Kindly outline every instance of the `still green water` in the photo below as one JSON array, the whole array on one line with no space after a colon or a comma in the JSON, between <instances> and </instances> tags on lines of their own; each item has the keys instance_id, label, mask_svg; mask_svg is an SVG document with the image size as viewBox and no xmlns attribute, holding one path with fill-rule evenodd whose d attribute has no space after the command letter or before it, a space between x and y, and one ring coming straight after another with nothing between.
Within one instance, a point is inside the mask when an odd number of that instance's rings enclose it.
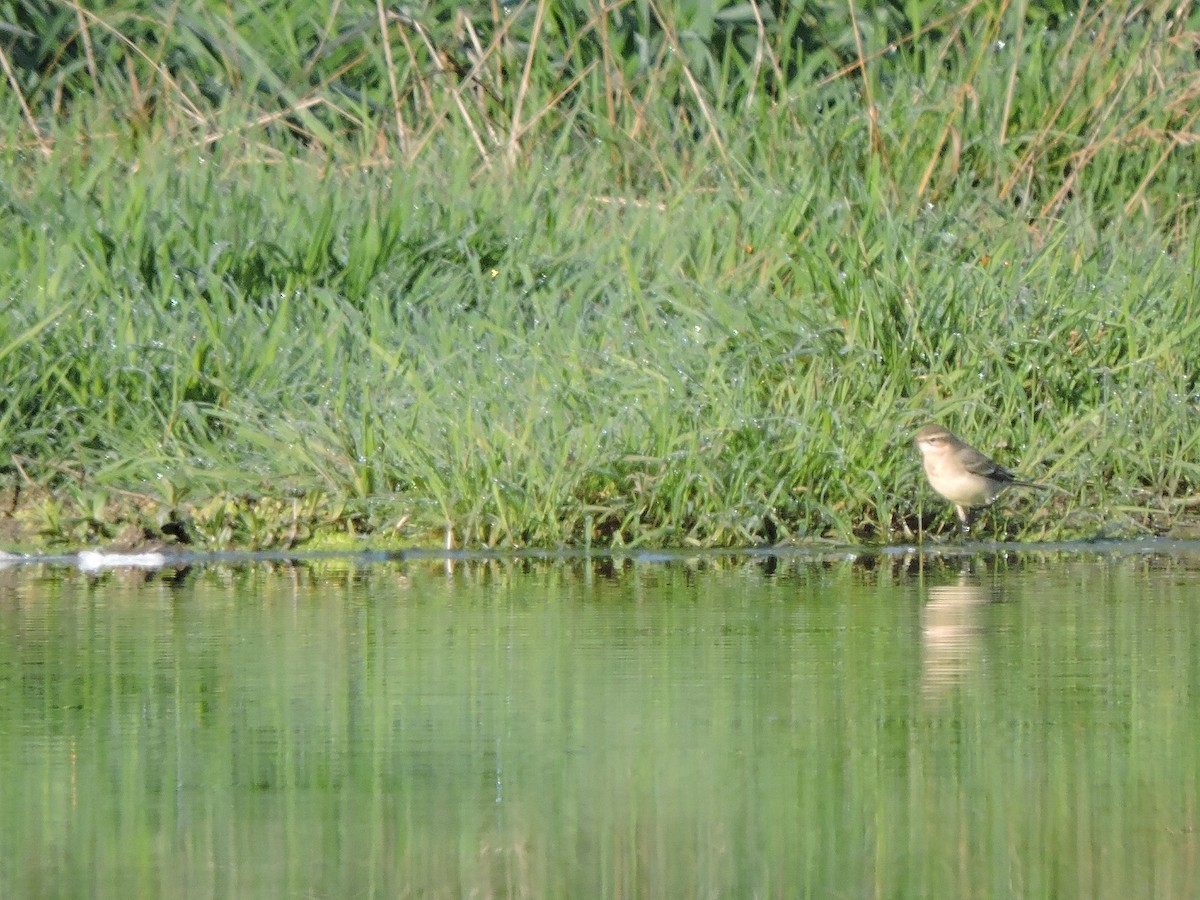
<instances>
[{"instance_id":1,"label":"still green water","mask_svg":"<svg viewBox=\"0 0 1200 900\"><path fill-rule=\"evenodd\" d=\"M302 563L199 567L174 572L82 574L66 567L13 567L0 576L0 897L741 897L1190 897L1199 896L1200 556L1136 553L1088 556L1049 552L1034 556L870 557L849 561L722 557L668 561Z\"/></svg>"}]
</instances>

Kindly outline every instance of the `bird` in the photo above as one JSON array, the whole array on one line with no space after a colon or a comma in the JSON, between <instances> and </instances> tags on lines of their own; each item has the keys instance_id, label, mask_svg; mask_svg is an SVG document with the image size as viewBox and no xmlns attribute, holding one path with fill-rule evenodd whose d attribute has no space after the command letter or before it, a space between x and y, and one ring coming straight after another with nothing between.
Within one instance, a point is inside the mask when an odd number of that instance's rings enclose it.
<instances>
[{"instance_id":1,"label":"bird","mask_svg":"<svg viewBox=\"0 0 1200 900\"><path fill-rule=\"evenodd\" d=\"M1035 483L1018 479L1014 474L939 424L933 423L924 426L916 433L915 443L922 456L925 473L933 490L955 505L963 535L969 535L974 508L990 505L1005 488L1016 487L1044 490L1062 490L1052 485Z\"/></svg>"}]
</instances>

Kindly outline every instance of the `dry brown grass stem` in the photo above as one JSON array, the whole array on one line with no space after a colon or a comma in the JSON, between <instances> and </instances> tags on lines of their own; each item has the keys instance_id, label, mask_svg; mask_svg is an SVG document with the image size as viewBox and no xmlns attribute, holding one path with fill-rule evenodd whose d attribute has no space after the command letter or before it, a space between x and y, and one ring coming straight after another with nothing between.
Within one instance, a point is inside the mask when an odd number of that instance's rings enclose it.
<instances>
[{"instance_id":1,"label":"dry brown grass stem","mask_svg":"<svg viewBox=\"0 0 1200 900\"><path fill-rule=\"evenodd\" d=\"M1027 5L1027 0L1021 0L1017 20L1017 29L1013 42L1014 50L1006 88L1005 98L998 143L1002 147L1006 144L1008 126L1017 84L1020 55L1016 50L1023 46Z\"/></svg>"},{"instance_id":2,"label":"dry brown grass stem","mask_svg":"<svg viewBox=\"0 0 1200 900\"><path fill-rule=\"evenodd\" d=\"M18 81L10 63L8 56L0 45L0 63L22 110L22 115L34 136L43 155L49 156L51 151L51 144L42 134L22 92Z\"/></svg>"},{"instance_id":3,"label":"dry brown grass stem","mask_svg":"<svg viewBox=\"0 0 1200 900\"><path fill-rule=\"evenodd\" d=\"M530 82L534 59L537 49L538 38L541 34L545 11L545 0L538 0L535 13L535 19L523 69L513 108L507 151L511 162L516 160L521 129L521 117Z\"/></svg>"},{"instance_id":4,"label":"dry brown grass stem","mask_svg":"<svg viewBox=\"0 0 1200 900\"><path fill-rule=\"evenodd\" d=\"M653 209L663 213L667 210L667 203L659 201L657 202L636 198L618 197L603 195L598 195L591 198L594 202L605 205L613 205L622 207L629 206L645 209Z\"/></svg>"},{"instance_id":5,"label":"dry brown grass stem","mask_svg":"<svg viewBox=\"0 0 1200 900\"><path fill-rule=\"evenodd\" d=\"M384 7L383 0L376 0L376 7L390 91L392 97L396 131L396 138L399 149L402 154L407 154L408 140L408 135L402 112L402 102L396 78L396 68L393 56L386 12Z\"/></svg>"},{"instance_id":6,"label":"dry brown grass stem","mask_svg":"<svg viewBox=\"0 0 1200 900\"><path fill-rule=\"evenodd\" d=\"M78 3L72 3L78 25L80 36L84 46L86 67L93 84L99 86L99 76L89 29L81 8Z\"/></svg>"},{"instance_id":7,"label":"dry brown grass stem","mask_svg":"<svg viewBox=\"0 0 1200 900\"><path fill-rule=\"evenodd\" d=\"M486 88L481 77L485 70L483 63L486 55L473 20L468 14L460 10L456 20L469 39L476 60L481 62L475 68L480 74L475 76L473 83L477 86L476 94L477 102L481 102L484 94L488 96L500 107L501 104L496 94ZM504 77L503 68L500 64L500 53L492 53L491 58L497 61L491 73L492 82L498 90L502 88ZM498 134L492 125L490 118L484 115L482 121L492 143L497 145L499 141Z\"/></svg>"},{"instance_id":8,"label":"dry brown grass stem","mask_svg":"<svg viewBox=\"0 0 1200 900\"><path fill-rule=\"evenodd\" d=\"M1145 176L1127 202L1124 208L1124 214L1129 215L1142 202L1145 191L1161 168L1178 148L1195 143L1200 139L1200 135L1195 132L1175 130L1164 135L1167 139L1157 160L1148 169ZM1200 117L1200 107L1196 107L1186 124L1191 127Z\"/></svg>"},{"instance_id":9,"label":"dry brown grass stem","mask_svg":"<svg viewBox=\"0 0 1200 900\"><path fill-rule=\"evenodd\" d=\"M1007 198L1018 183L1032 177L1037 161L1048 146L1047 138L1053 131L1074 92L1084 83L1086 70L1091 59L1085 54L1077 62L1066 89L1061 92L1057 104L1051 113L1042 120L1043 125L1029 144L1029 148L1015 166L1001 187L998 193L1001 199ZM1064 56L1068 55L1069 49L1080 34L1085 18L1091 21L1096 14L1085 16L1088 0L1084 0L1078 13L1073 30L1065 43ZM1019 53L1019 47L1013 51Z\"/></svg>"},{"instance_id":10,"label":"dry brown grass stem","mask_svg":"<svg viewBox=\"0 0 1200 900\"><path fill-rule=\"evenodd\" d=\"M285 120L296 112L322 105L329 105L321 97L311 97L302 99L285 109L263 114L252 120L236 128L206 133L197 143L200 147L213 144L239 132L244 132L264 127L279 121Z\"/></svg>"},{"instance_id":11,"label":"dry brown grass stem","mask_svg":"<svg viewBox=\"0 0 1200 900\"><path fill-rule=\"evenodd\" d=\"M1001 20L1008 5L1008 0L1004 0L1002 6L994 14L990 31L985 40L979 41L978 46L965 77L953 94L954 100L938 140L935 144L916 191L916 196L920 198L925 196L931 182L948 140L953 147L950 163L953 173L958 171L961 141L953 125L959 118L966 102L977 97L973 84L984 58L999 29Z\"/></svg>"},{"instance_id":12,"label":"dry brown grass stem","mask_svg":"<svg viewBox=\"0 0 1200 900\"><path fill-rule=\"evenodd\" d=\"M673 23L665 17L655 0L648 0L649 6L659 20L668 43L678 59L686 81L706 123L710 137L721 159L730 183L740 196L742 193L737 176L720 133L720 129L697 81L688 64Z\"/></svg>"},{"instance_id":13,"label":"dry brown grass stem","mask_svg":"<svg viewBox=\"0 0 1200 900\"><path fill-rule=\"evenodd\" d=\"M557 109L560 101L574 90L598 65L598 61L593 61L572 79L557 93L552 97L526 122L514 134L514 141L519 142L521 138L543 118L549 113Z\"/></svg>"},{"instance_id":14,"label":"dry brown grass stem","mask_svg":"<svg viewBox=\"0 0 1200 900\"><path fill-rule=\"evenodd\" d=\"M161 62L153 58L139 45L102 18L78 5L76 9L85 22L96 24L113 35L119 42L123 44L134 54L140 57L149 65L156 75L171 91L185 115L194 125L202 127L207 124L207 118Z\"/></svg>"},{"instance_id":15,"label":"dry brown grass stem","mask_svg":"<svg viewBox=\"0 0 1200 900\"><path fill-rule=\"evenodd\" d=\"M981 6L984 0L971 0L968 4L940 18L931 21L919 29L892 42L879 50L855 60L818 81L817 85L823 87L861 70L865 65L878 59L907 44L912 43L929 32L937 30L952 23L960 23L966 20L976 7ZM953 31L959 31L956 26Z\"/></svg>"},{"instance_id":16,"label":"dry brown grass stem","mask_svg":"<svg viewBox=\"0 0 1200 900\"><path fill-rule=\"evenodd\" d=\"M867 111L868 137L872 155L877 156L886 167L887 160L879 133L878 122L878 110L876 106L870 79L866 64L860 28L858 24L858 12L854 0L849 0L849 10L857 57L860 64L858 68L862 82Z\"/></svg>"},{"instance_id":17,"label":"dry brown grass stem","mask_svg":"<svg viewBox=\"0 0 1200 900\"><path fill-rule=\"evenodd\" d=\"M746 109L752 108L755 92L759 79L759 74L765 56L770 62L772 70L778 84L783 84L785 80L778 58L768 44L764 20L761 14L757 0L750 0L750 5L755 21L757 35L751 76L748 80L750 85L745 104Z\"/></svg>"},{"instance_id":18,"label":"dry brown grass stem","mask_svg":"<svg viewBox=\"0 0 1200 900\"><path fill-rule=\"evenodd\" d=\"M464 86L472 82L474 69L462 77L458 85L452 88L450 92L451 98L468 131L485 167L490 167L491 163L489 151L462 97ZM400 23L413 29L421 39L440 74L446 75L454 71L446 62L443 56L434 45L426 31L419 23L412 19L393 15ZM441 126L443 119L442 115L436 113L433 120L412 147L410 157L417 156Z\"/></svg>"}]
</instances>

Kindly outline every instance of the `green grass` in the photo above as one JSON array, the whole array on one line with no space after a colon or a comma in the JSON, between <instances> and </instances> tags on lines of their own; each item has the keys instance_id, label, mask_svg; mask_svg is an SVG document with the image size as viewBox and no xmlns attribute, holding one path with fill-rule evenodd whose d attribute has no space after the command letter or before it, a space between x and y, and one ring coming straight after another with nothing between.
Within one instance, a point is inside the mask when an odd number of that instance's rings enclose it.
<instances>
[{"instance_id":1,"label":"green grass","mask_svg":"<svg viewBox=\"0 0 1200 900\"><path fill-rule=\"evenodd\" d=\"M936 4L856 9L810 4L776 19L766 7L704 4L523 4L503 12L431 4L410 20L300 4L102 5L89 13L48 1L2 5L10 89L0 111L0 161L10 175L0 200L0 478L12 500L0 531L19 543L75 544L163 536L201 546L274 546L341 541L458 546L729 546L793 540L888 541L953 528L953 518L923 484L909 438L934 417L1029 477L1053 479L1067 495L1003 502L983 532L1034 540L1186 529L1200 474L1196 405L1200 82L1192 50L1200 15L1192 4L1029 9L978 3L945 18Z\"/></svg>"}]
</instances>

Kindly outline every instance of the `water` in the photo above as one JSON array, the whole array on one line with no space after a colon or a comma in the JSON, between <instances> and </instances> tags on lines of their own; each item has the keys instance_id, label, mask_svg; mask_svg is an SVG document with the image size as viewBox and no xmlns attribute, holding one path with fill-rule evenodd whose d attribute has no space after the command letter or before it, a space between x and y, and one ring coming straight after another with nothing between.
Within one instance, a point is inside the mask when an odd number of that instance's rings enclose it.
<instances>
[{"instance_id":1,"label":"water","mask_svg":"<svg viewBox=\"0 0 1200 900\"><path fill-rule=\"evenodd\" d=\"M347 560L198 567L160 573L81 573L66 567L21 567L0 571L0 897L1104 897L1200 895L1200 839L1196 830L1200 739L1200 555L1138 553L864 557L855 561L720 557L665 561L408 561L357 565Z\"/></svg>"}]
</instances>

